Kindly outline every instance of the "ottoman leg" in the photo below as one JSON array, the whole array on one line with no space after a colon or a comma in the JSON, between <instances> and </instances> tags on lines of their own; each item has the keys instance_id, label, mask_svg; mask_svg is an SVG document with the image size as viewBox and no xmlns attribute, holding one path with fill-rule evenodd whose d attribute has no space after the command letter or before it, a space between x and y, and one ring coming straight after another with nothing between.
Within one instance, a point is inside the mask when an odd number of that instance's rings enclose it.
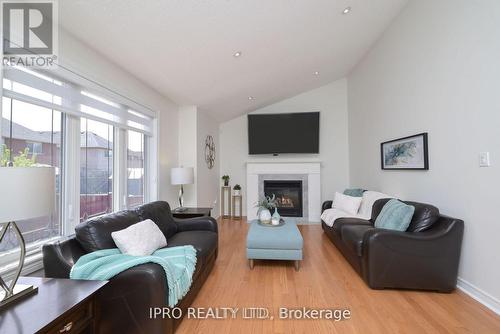
<instances>
[{"instance_id":1,"label":"ottoman leg","mask_svg":"<svg viewBox=\"0 0 500 334\"><path fill-rule=\"evenodd\" d=\"M300 262L299 260L295 260L294 262L295 270L298 271L299 271L300 266Z\"/></svg>"},{"instance_id":2,"label":"ottoman leg","mask_svg":"<svg viewBox=\"0 0 500 334\"><path fill-rule=\"evenodd\" d=\"M250 269L253 269L254 267L254 260L252 259L250 259L249 262Z\"/></svg>"}]
</instances>

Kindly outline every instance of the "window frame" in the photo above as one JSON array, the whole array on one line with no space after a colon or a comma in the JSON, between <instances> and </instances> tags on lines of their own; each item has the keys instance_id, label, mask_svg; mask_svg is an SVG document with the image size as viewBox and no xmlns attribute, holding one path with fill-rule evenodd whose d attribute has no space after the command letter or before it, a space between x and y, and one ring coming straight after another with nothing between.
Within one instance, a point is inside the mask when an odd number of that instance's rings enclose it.
<instances>
[{"instance_id":1,"label":"window frame","mask_svg":"<svg viewBox=\"0 0 500 334\"><path fill-rule=\"evenodd\" d=\"M60 163L52 166L59 169L59 193L57 193L57 183L56 186L56 206L59 210L55 215L57 218L52 217L48 222L47 227L49 228L55 223L58 227L57 235L47 237L33 241L30 241L23 232L23 237L25 238L27 254L41 250L41 245L52 240L60 238L63 232L62 200L64 185L63 181L64 175L64 169L65 165L63 155L64 142L63 138L66 132L65 123L65 114L58 110L42 107L48 112L52 112L52 123L51 140L50 145L54 145L56 136L60 142L60 154L56 158ZM3 112L3 98L10 100L10 119L8 123L17 117L16 112L20 112L14 109L14 102L21 102L25 104L32 104L27 102L19 101L10 97L2 95L2 100L0 104L0 137L2 140L0 144L5 144L7 148L12 149L10 159L15 160L17 154L13 154L14 149L11 145L10 140L18 140L23 142L24 148L28 150L29 158L43 155L43 148L44 142L40 142L31 140L27 140L16 137L16 133L12 133L14 128L10 126L5 135L2 131L2 122L4 121ZM18 260L18 246L11 249L0 251L0 277L4 271L3 264ZM42 148L42 152L31 152L28 144L39 144ZM53 147L44 153L51 155L49 157L51 165L55 162L53 154ZM60 113L60 122L54 122L54 112ZM58 123L59 130L53 128ZM37 132L39 130L28 129L33 132ZM3 142L4 135L7 140ZM33 106L40 107L34 103ZM36 163L43 163L36 160ZM1 168L10 168L8 167L0 167Z\"/></svg>"},{"instance_id":2,"label":"window frame","mask_svg":"<svg viewBox=\"0 0 500 334\"><path fill-rule=\"evenodd\" d=\"M61 194L60 231L61 235L26 245L27 254L22 273L25 275L42 268L41 246L46 243L63 239L74 234L75 226L80 223L80 120L81 116L67 112L66 108L73 109L78 106L71 100L73 96L62 96L61 108L54 108L62 113L63 131L61 143ZM93 81L87 79L77 74L62 69L56 71L54 76L48 75L56 81L60 77L77 86L82 87L107 99L113 94L116 98L109 101L121 104L131 103L132 109L146 108L145 115L152 119L151 133L144 135L144 203L158 199L158 190L159 150L159 132L158 127L160 114L117 93ZM127 209L127 156L126 129L110 122L104 122L114 127L113 155L113 178L112 182L113 200L113 212ZM18 259L17 254L19 250L15 249L0 253L0 275L7 278L14 274ZM48 107L34 99L31 101L21 101L31 103L43 107ZM0 96L12 97L4 94L3 84L0 84ZM3 69L0 69L0 83L4 81ZM2 117L0 117L0 139L2 134ZM0 115L2 115L2 106L0 102Z\"/></svg>"},{"instance_id":3,"label":"window frame","mask_svg":"<svg viewBox=\"0 0 500 334\"><path fill-rule=\"evenodd\" d=\"M98 217L117 211L114 202L115 192L114 181L115 183L113 172L114 174L115 160L114 155L105 158L112 158L111 165L111 176L113 176L111 187L112 194L111 205L111 209L109 213L105 212L87 216L85 220ZM96 121L86 118L87 122L90 121L101 123L111 127L112 131L111 133L113 137L112 147L111 150L102 150L105 152L113 151L115 147L114 140L116 126L102 122L103 121ZM82 145L81 140L81 129L80 127L79 138L78 140L79 144L78 152L81 154ZM80 188L79 201L79 205L78 216L80 216L81 195L82 195ZM81 169L81 165L79 165L78 167L79 183L81 180L81 175L80 173ZM85 117L79 117L80 123L81 125L81 120ZM81 217L78 217L79 222L81 222ZM84 149L88 150L88 146ZM118 196L120 190L118 188ZM86 131L88 133L88 127ZM81 158L79 162L81 163Z\"/></svg>"},{"instance_id":4,"label":"window frame","mask_svg":"<svg viewBox=\"0 0 500 334\"><path fill-rule=\"evenodd\" d=\"M40 155L44 153L43 150L43 143L39 142L31 141L26 141L26 148L27 146L29 150L29 154ZM35 148L40 148L40 150L36 152ZM31 151L30 146L30 144L33 149Z\"/></svg>"},{"instance_id":5,"label":"window frame","mask_svg":"<svg viewBox=\"0 0 500 334\"><path fill-rule=\"evenodd\" d=\"M150 140L149 136L143 134L143 170L144 168L143 177L143 204L147 203L152 196L150 196L148 186L148 173L149 175L148 168L149 166L148 143ZM125 154L124 158L125 170L125 193L124 201L125 201L124 205L126 209L132 209L136 208L142 204L134 206L128 206L128 197L129 193L128 188L128 131L132 131L137 132L133 130L125 130Z\"/></svg>"}]
</instances>

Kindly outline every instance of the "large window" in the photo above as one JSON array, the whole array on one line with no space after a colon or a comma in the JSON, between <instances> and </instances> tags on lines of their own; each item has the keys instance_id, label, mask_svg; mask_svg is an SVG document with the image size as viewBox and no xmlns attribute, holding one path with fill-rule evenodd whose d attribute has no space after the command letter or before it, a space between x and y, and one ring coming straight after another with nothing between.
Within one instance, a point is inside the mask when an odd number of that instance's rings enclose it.
<instances>
[{"instance_id":1,"label":"large window","mask_svg":"<svg viewBox=\"0 0 500 334\"><path fill-rule=\"evenodd\" d=\"M57 209L52 216L33 219L28 220L19 225L26 243L31 243L57 236L61 234L60 200L61 188L61 176L62 172L61 157L62 152L61 147L63 132L63 117L61 112L49 109L32 104L5 97L2 97L2 105L0 167L14 166L27 167L52 166L56 168L56 181ZM0 247L0 251L9 250L19 245L13 232L8 231L6 236Z\"/></svg>"},{"instance_id":2,"label":"large window","mask_svg":"<svg viewBox=\"0 0 500 334\"><path fill-rule=\"evenodd\" d=\"M54 166L56 170L57 209L52 216L33 219L19 225L27 245L28 255L37 253L40 245L50 239L74 233L74 226L83 220L128 207L135 207L154 197L148 194L145 181L148 174L147 147L154 133L155 113L144 106L100 86L61 67L58 72L61 76L53 77L53 72L34 71L19 67L3 69L2 94L2 114L0 120L0 169L12 166ZM18 245L13 234L9 231L4 242L0 246L0 272L5 269L4 265L14 258L14 250Z\"/></svg>"},{"instance_id":3,"label":"large window","mask_svg":"<svg viewBox=\"0 0 500 334\"><path fill-rule=\"evenodd\" d=\"M144 181L145 165L145 149L144 134L129 130L128 129L127 134L127 188L128 192L127 201L127 207L132 208L144 203L145 185Z\"/></svg>"},{"instance_id":4,"label":"large window","mask_svg":"<svg viewBox=\"0 0 500 334\"><path fill-rule=\"evenodd\" d=\"M81 119L80 146L80 220L83 221L89 218L111 212L113 208L113 200L112 196L113 186L112 178L113 164L112 149L113 151L113 127L107 124L83 118Z\"/></svg>"}]
</instances>

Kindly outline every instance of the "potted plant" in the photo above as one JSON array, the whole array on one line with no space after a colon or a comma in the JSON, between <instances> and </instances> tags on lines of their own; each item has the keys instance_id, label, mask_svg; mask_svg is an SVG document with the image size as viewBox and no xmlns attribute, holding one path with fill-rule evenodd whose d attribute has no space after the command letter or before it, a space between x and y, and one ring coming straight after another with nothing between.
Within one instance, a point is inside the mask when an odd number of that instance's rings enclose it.
<instances>
[{"instance_id":1,"label":"potted plant","mask_svg":"<svg viewBox=\"0 0 500 334\"><path fill-rule=\"evenodd\" d=\"M258 208L257 215L261 223L266 224L270 224L272 216L271 215L271 211L269 210L275 209L277 206L277 201L274 194L271 196L273 197L267 196L260 200L256 203L256 207Z\"/></svg>"},{"instance_id":2,"label":"potted plant","mask_svg":"<svg viewBox=\"0 0 500 334\"><path fill-rule=\"evenodd\" d=\"M224 186L227 186L225 187L229 186L229 179L230 179L229 175L224 175L223 174L222 179L224 182Z\"/></svg>"},{"instance_id":3,"label":"potted plant","mask_svg":"<svg viewBox=\"0 0 500 334\"><path fill-rule=\"evenodd\" d=\"M241 187L239 184L237 184L233 187L234 193L234 195L238 196L240 195Z\"/></svg>"}]
</instances>

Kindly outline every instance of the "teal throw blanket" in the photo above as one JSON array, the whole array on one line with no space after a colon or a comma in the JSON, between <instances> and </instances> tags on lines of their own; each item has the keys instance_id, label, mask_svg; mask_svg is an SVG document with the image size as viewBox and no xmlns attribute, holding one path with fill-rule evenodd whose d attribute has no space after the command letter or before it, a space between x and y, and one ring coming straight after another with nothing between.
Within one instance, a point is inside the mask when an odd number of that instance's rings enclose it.
<instances>
[{"instance_id":1,"label":"teal throw blanket","mask_svg":"<svg viewBox=\"0 0 500 334\"><path fill-rule=\"evenodd\" d=\"M106 249L93 252L80 257L71 270L70 275L70 279L99 280L107 280L120 273L132 267L146 263L155 263L162 266L166 275L168 290L168 303L169 307L174 307L180 299L184 297L189 290L196 264L196 250L192 245L183 246L159 249L149 256L133 256L121 253L119 249Z\"/></svg>"}]
</instances>

